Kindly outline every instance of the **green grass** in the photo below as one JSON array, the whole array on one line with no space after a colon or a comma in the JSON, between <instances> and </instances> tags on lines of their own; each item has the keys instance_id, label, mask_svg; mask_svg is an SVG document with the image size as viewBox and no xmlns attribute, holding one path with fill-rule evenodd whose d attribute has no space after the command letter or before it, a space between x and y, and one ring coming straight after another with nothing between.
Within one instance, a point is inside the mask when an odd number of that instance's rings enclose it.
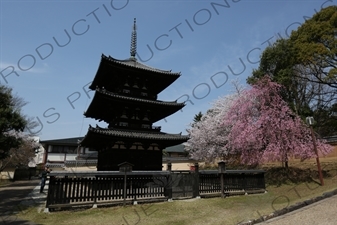
<instances>
[{"instance_id":1,"label":"green grass","mask_svg":"<svg viewBox=\"0 0 337 225\"><path fill-rule=\"evenodd\" d=\"M3 186L5 186L11 183L11 180L5 179L0 179L0 187Z\"/></svg>"},{"instance_id":2,"label":"green grass","mask_svg":"<svg viewBox=\"0 0 337 225\"><path fill-rule=\"evenodd\" d=\"M263 215L267 215L275 211L296 203L321 195L325 192L333 190L337 188L337 163L330 163L323 165L325 169L325 186L320 186L314 171L315 167L311 164L301 170L294 169L291 177L282 177L282 182L277 184L274 183L275 174L267 178L270 185L267 186L268 193L242 196L237 196L225 198L194 199L184 200L176 200L172 202L167 202L121 207L122 206L93 209L85 209L47 213L38 213L37 207L31 207L24 210L18 215L20 218L34 222L38 224L88 224L92 225L99 224L119 225L120 224L129 225L140 224L149 225L154 224L158 225L171 224L175 225L204 224L209 224L213 225L222 224L236 224L240 222L258 218ZM299 176L298 182L293 177ZM311 175L310 179L306 176Z\"/></svg>"}]
</instances>

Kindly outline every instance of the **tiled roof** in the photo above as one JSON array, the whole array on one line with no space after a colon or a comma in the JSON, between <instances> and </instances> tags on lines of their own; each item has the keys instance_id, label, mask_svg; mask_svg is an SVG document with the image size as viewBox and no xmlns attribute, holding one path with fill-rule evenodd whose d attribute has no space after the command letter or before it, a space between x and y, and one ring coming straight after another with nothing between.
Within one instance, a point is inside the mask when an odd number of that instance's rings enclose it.
<instances>
[{"instance_id":1,"label":"tiled roof","mask_svg":"<svg viewBox=\"0 0 337 225\"><path fill-rule=\"evenodd\" d=\"M106 56L102 54L100 63L94 79L89 87L91 90L95 90L97 86L101 87L105 86L105 88L109 90L113 90L117 88L120 84L119 82L128 82L136 79L140 79L148 89L153 94L158 94L170 85L177 79L181 76L181 73L174 73L168 70L162 70L153 68L145 65L136 61L136 59L119 60L114 58L110 56Z\"/></svg>"},{"instance_id":2,"label":"tiled roof","mask_svg":"<svg viewBox=\"0 0 337 225\"><path fill-rule=\"evenodd\" d=\"M151 100L139 98L132 97L119 95L112 92L110 92L104 89L98 88L96 88L96 92L98 92L102 94L110 96L114 98L126 100L141 102L153 104L160 105L166 105L177 106L181 106L181 107L185 106L185 103L177 103L177 101L167 101Z\"/></svg>"},{"instance_id":3,"label":"tiled roof","mask_svg":"<svg viewBox=\"0 0 337 225\"><path fill-rule=\"evenodd\" d=\"M130 67L137 68L145 70L150 71L167 74L177 75L180 76L181 74L180 72L176 73L177 72L171 72L171 70L163 70L154 68L143 64L138 62L136 59L132 58L124 60L119 60L114 58L110 56L106 56L103 54L102 53L102 58L111 62L123 65Z\"/></svg>"},{"instance_id":4,"label":"tiled roof","mask_svg":"<svg viewBox=\"0 0 337 225\"><path fill-rule=\"evenodd\" d=\"M108 91L104 89L97 88L94 96L92 101L87 109L84 114L87 117L93 118L98 120L102 120L110 124L112 118L116 116L120 116L118 111L126 107L137 107L142 110L146 110L148 109L152 111L150 117L151 121L149 122L154 123L176 112L184 107L186 103L178 103L175 101L171 102L145 99L127 96L117 94Z\"/></svg>"},{"instance_id":5,"label":"tiled roof","mask_svg":"<svg viewBox=\"0 0 337 225\"><path fill-rule=\"evenodd\" d=\"M186 141L188 140L188 136L187 135L175 134L171 134L160 132L147 132L128 130L121 130L105 128L102 128L98 126L96 128L89 126L89 130L88 133L90 132L100 134L117 137L123 138L129 138L153 140L182 140Z\"/></svg>"},{"instance_id":6,"label":"tiled roof","mask_svg":"<svg viewBox=\"0 0 337 225\"><path fill-rule=\"evenodd\" d=\"M80 141L84 138L82 137L75 137L73 138L56 139L48 140L40 140L40 143L45 144L51 144L58 145L56 144L63 145L78 145L79 141Z\"/></svg>"},{"instance_id":7,"label":"tiled roof","mask_svg":"<svg viewBox=\"0 0 337 225\"><path fill-rule=\"evenodd\" d=\"M185 147L183 144L179 144L179 145L172 146L165 148L165 151L171 153L184 153L186 152Z\"/></svg>"}]
</instances>

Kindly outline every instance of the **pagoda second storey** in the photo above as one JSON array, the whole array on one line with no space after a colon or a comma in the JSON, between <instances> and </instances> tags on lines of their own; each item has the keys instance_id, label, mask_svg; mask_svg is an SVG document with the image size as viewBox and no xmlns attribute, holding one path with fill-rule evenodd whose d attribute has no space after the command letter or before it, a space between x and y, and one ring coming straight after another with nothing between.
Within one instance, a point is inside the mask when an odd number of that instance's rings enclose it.
<instances>
[{"instance_id":1,"label":"pagoda second storey","mask_svg":"<svg viewBox=\"0 0 337 225\"><path fill-rule=\"evenodd\" d=\"M183 108L186 104L173 101L158 101L157 95L174 82L181 74L165 70L161 70L150 67L138 62L136 58L136 28L134 23L134 28L132 33L131 46L131 58L124 60L119 60L102 54L100 63L95 77L90 87L95 93L91 103L84 115L97 120L107 122L107 128L90 126L87 134L81 142L81 146L89 147L98 151L98 159L97 170L103 171L114 170L118 170L118 165L124 162L128 162L134 165L134 170L162 170L162 150L167 147L183 143L189 139L186 135L176 134L170 134L162 132L160 127L152 125L156 122L174 113Z\"/></svg>"}]
</instances>

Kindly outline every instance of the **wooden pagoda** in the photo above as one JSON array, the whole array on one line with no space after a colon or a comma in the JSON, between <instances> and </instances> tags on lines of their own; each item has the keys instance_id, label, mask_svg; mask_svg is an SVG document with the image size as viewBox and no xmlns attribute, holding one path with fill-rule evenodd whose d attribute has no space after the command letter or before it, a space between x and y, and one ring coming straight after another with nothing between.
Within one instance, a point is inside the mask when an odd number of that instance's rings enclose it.
<instances>
[{"instance_id":1,"label":"wooden pagoda","mask_svg":"<svg viewBox=\"0 0 337 225\"><path fill-rule=\"evenodd\" d=\"M161 131L161 127L153 126L154 123L176 112L184 107L185 103L162 101L157 100L158 94L175 81L182 74L150 67L137 61L136 57L136 21L134 21L131 42L131 58L124 60L119 60L109 56L102 55L100 65L92 83L89 88L95 91L92 101L84 115L97 120L106 122L108 125L106 128L89 126L88 132L80 143L81 146L92 148L98 151L98 156L97 171L111 171L118 170L118 165L124 162L128 162L134 165L133 170L162 170L162 150L167 147L183 143L188 140L188 136L179 134L169 134Z\"/></svg>"}]
</instances>

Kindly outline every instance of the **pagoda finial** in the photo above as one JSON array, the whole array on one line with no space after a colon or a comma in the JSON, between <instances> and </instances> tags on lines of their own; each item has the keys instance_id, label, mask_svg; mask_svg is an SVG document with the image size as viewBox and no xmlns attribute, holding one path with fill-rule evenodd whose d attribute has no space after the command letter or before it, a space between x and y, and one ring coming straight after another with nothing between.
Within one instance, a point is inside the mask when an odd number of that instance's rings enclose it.
<instances>
[{"instance_id":1,"label":"pagoda finial","mask_svg":"<svg viewBox=\"0 0 337 225\"><path fill-rule=\"evenodd\" d=\"M132 59L136 59L135 56L136 56L137 40L136 24L136 18L134 18L134 22L133 27L131 38L131 44L130 51L131 57Z\"/></svg>"}]
</instances>

